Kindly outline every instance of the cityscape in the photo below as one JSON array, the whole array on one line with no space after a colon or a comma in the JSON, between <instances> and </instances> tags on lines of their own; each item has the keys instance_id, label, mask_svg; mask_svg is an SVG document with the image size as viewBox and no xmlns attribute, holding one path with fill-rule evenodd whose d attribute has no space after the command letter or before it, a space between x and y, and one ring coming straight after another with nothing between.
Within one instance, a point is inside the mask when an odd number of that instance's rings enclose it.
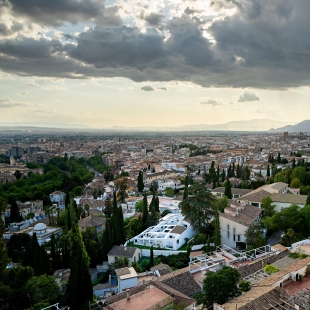
<instances>
[{"instance_id":1,"label":"cityscape","mask_svg":"<svg viewBox=\"0 0 310 310\"><path fill-rule=\"evenodd\" d=\"M161 0L154 2L143 0L96 0L38 1L0 0L0 310L310 310L310 140L309 39L305 30L310 27L308 0Z\"/></svg>"}]
</instances>

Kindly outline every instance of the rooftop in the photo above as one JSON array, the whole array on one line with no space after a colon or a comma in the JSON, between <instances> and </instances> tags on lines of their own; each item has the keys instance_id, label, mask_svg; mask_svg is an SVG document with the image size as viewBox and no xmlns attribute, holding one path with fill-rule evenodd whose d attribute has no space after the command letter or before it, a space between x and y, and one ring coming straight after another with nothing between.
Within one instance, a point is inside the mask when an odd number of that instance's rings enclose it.
<instances>
[{"instance_id":1,"label":"rooftop","mask_svg":"<svg viewBox=\"0 0 310 310\"><path fill-rule=\"evenodd\" d=\"M121 256L130 258L134 256L135 252L138 248L133 247L129 247L114 245L110 251L109 250L108 256Z\"/></svg>"}]
</instances>

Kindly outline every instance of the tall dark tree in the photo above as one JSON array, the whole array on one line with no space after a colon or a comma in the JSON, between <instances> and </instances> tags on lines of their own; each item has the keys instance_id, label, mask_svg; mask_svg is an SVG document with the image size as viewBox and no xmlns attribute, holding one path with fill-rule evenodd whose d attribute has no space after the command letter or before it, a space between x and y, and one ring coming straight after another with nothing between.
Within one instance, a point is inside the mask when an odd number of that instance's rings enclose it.
<instances>
[{"instance_id":1,"label":"tall dark tree","mask_svg":"<svg viewBox=\"0 0 310 310\"><path fill-rule=\"evenodd\" d=\"M235 177L235 163L233 162L232 168L231 177Z\"/></svg>"},{"instance_id":2,"label":"tall dark tree","mask_svg":"<svg viewBox=\"0 0 310 310\"><path fill-rule=\"evenodd\" d=\"M188 175L186 175L185 180L184 187L183 200L185 200L188 196L188 190L189 180Z\"/></svg>"},{"instance_id":3,"label":"tall dark tree","mask_svg":"<svg viewBox=\"0 0 310 310\"><path fill-rule=\"evenodd\" d=\"M293 170L296 166L296 162L295 158L293 158L292 163L292 168Z\"/></svg>"},{"instance_id":4,"label":"tall dark tree","mask_svg":"<svg viewBox=\"0 0 310 310\"><path fill-rule=\"evenodd\" d=\"M16 170L13 174L16 178L18 181L20 179L22 175L20 171L21 170Z\"/></svg>"},{"instance_id":5,"label":"tall dark tree","mask_svg":"<svg viewBox=\"0 0 310 310\"><path fill-rule=\"evenodd\" d=\"M70 196L68 191L66 192L65 203L65 207L67 210L70 203Z\"/></svg>"},{"instance_id":6,"label":"tall dark tree","mask_svg":"<svg viewBox=\"0 0 310 310\"><path fill-rule=\"evenodd\" d=\"M217 168L216 177L216 182L219 182L220 178L220 168L218 164Z\"/></svg>"},{"instance_id":7,"label":"tall dark tree","mask_svg":"<svg viewBox=\"0 0 310 310\"><path fill-rule=\"evenodd\" d=\"M225 189L224 194L228 199L232 199L232 190L231 192L232 185L228 178L227 179L225 183Z\"/></svg>"},{"instance_id":8,"label":"tall dark tree","mask_svg":"<svg viewBox=\"0 0 310 310\"><path fill-rule=\"evenodd\" d=\"M35 268L35 255L37 250L38 252L40 247L37 238L36 233L33 233L33 234L30 241L29 246L26 247L25 252L23 263L24 266L29 266L33 268Z\"/></svg>"},{"instance_id":9,"label":"tall dark tree","mask_svg":"<svg viewBox=\"0 0 310 310\"><path fill-rule=\"evenodd\" d=\"M121 205L118 209L118 222L120 234L120 244L124 244L126 242L126 238L124 228L124 221L122 209Z\"/></svg>"},{"instance_id":10,"label":"tall dark tree","mask_svg":"<svg viewBox=\"0 0 310 310\"><path fill-rule=\"evenodd\" d=\"M113 205L112 207L112 202L110 198L107 198L105 201L105 206L104 211L103 211L107 218L110 218L112 213Z\"/></svg>"},{"instance_id":11,"label":"tall dark tree","mask_svg":"<svg viewBox=\"0 0 310 310\"><path fill-rule=\"evenodd\" d=\"M71 241L72 245L71 249L70 270L70 274L67 286L66 292L67 298L67 302L71 309L75 309L80 310L84 309L88 306L88 302L92 300L93 294L92 284L89 269L89 258L86 251L82 238L81 233L77 224L75 224L72 229Z\"/></svg>"},{"instance_id":12,"label":"tall dark tree","mask_svg":"<svg viewBox=\"0 0 310 310\"><path fill-rule=\"evenodd\" d=\"M12 222L19 221L20 217L20 216L17 203L14 200L14 203L13 201L11 205L10 220Z\"/></svg>"},{"instance_id":13,"label":"tall dark tree","mask_svg":"<svg viewBox=\"0 0 310 310\"><path fill-rule=\"evenodd\" d=\"M270 177L270 168L269 163L267 167L267 172L266 176L269 177Z\"/></svg>"},{"instance_id":14,"label":"tall dark tree","mask_svg":"<svg viewBox=\"0 0 310 310\"><path fill-rule=\"evenodd\" d=\"M150 267L153 267L154 265L154 253L153 246L152 244L150 251Z\"/></svg>"},{"instance_id":15,"label":"tall dark tree","mask_svg":"<svg viewBox=\"0 0 310 310\"><path fill-rule=\"evenodd\" d=\"M146 194L144 194L143 201L143 210L142 221L144 225L146 224L148 215L148 207L147 198Z\"/></svg>"},{"instance_id":16,"label":"tall dark tree","mask_svg":"<svg viewBox=\"0 0 310 310\"><path fill-rule=\"evenodd\" d=\"M215 220L214 218L215 223L214 240L215 249L216 249L218 245L219 247L221 244L221 238L220 227L219 214L217 211L215 214Z\"/></svg>"},{"instance_id":17,"label":"tall dark tree","mask_svg":"<svg viewBox=\"0 0 310 310\"><path fill-rule=\"evenodd\" d=\"M143 191L144 187L143 172L141 171L139 171L138 180L138 191L141 192Z\"/></svg>"},{"instance_id":18,"label":"tall dark tree","mask_svg":"<svg viewBox=\"0 0 310 310\"><path fill-rule=\"evenodd\" d=\"M280 163L281 163L281 155L279 151L277 158L277 162Z\"/></svg>"},{"instance_id":19,"label":"tall dark tree","mask_svg":"<svg viewBox=\"0 0 310 310\"><path fill-rule=\"evenodd\" d=\"M241 167L238 162L236 169L236 175L238 179L241 178L241 172L242 174L241 169Z\"/></svg>"},{"instance_id":20,"label":"tall dark tree","mask_svg":"<svg viewBox=\"0 0 310 310\"><path fill-rule=\"evenodd\" d=\"M155 210L156 212L160 212L159 205L159 200L158 195L155 199Z\"/></svg>"},{"instance_id":21,"label":"tall dark tree","mask_svg":"<svg viewBox=\"0 0 310 310\"><path fill-rule=\"evenodd\" d=\"M221 181L224 182L225 180L225 175L226 177L224 167L222 170L222 177Z\"/></svg>"},{"instance_id":22,"label":"tall dark tree","mask_svg":"<svg viewBox=\"0 0 310 310\"><path fill-rule=\"evenodd\" d=\"M212 162L209 170L209 173L210 183L211 181L213 185L212 186L214 189L216 186L216 181L217 183L216 177L216 173L214 165L215 164L213 160Z\"/></svg>"}]
</instances>

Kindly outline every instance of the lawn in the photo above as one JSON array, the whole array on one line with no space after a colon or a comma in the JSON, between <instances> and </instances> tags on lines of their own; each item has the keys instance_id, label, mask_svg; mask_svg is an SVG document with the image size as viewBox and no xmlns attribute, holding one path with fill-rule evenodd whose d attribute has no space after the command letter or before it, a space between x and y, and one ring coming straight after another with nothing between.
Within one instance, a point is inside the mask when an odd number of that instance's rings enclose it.
<instances>
[{"instance_id":1,"label":"lawn","mask_svg":"<svg viewBox=\"0 0 310 310\"><path fill-rule=\"evenodd\" d=\"M131 242L126 246L130 247L134 247L142 249L146 249L150 250L152 248L148 246L137 245L132 242ZM186 251L187 249L187 244L185 244L176 251ZM168 251L173 251L173 250L158 248L154 247L153 249L155 250Z\"/></svg>"}]
</instances>

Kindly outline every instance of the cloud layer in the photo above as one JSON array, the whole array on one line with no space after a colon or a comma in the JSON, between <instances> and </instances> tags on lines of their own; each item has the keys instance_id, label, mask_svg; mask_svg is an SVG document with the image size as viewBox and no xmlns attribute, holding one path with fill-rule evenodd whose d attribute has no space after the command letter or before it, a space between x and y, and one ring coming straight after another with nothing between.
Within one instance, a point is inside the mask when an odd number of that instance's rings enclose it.
<instances>
[{"instance_id":1,"label":"cloud layer","mask_svg":"<svg viewBox=\"0 0 310 310\"><path fill-rule=\"evenodd\" d=\"M91 77L124 77L136 81L189 81L207 87L245 87L274 89L310 85L310 38L304 30L310 28L310 20L308 16L310 5L309 0L265 0L263 4L256 0L212 1L210 8L215 14L207 17L207 10L203 10L194 3L189 7L184 7L182 14L177 13L168 15L162 10L150 12L145 4L140 13L130 12L133 22L124 24L123 16L129 9L134 0L107 6L100 0L38 1L0 0L0 7L7 12L0 25L0 69L6 72L26 76L60 77L65 78L83 79ZM80 22L89 23L89 27L74 35L65 33L61 36L51 36L51 30L67 23L76 24ZM257 96L246 92L239 98L238 102L258 100ZM31 35L26 34L26 26ZM40 28L40 32L34 31Z\"/></svg>"}]
</instances>

